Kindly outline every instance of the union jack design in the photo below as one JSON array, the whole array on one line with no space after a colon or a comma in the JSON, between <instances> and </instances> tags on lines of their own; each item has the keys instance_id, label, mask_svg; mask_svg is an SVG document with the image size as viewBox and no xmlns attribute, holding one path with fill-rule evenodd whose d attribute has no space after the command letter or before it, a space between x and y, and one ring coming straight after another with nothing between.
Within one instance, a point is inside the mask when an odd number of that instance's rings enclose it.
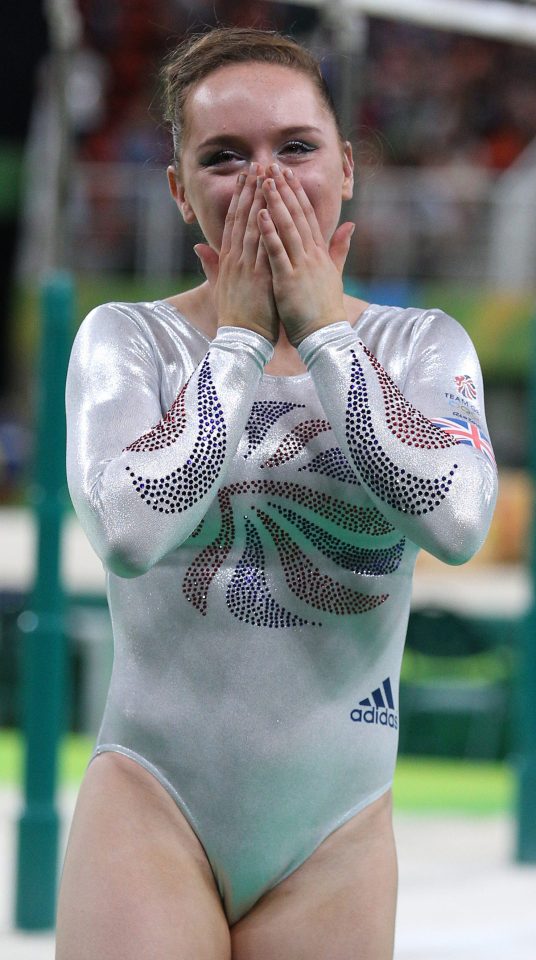
<instances>
[{"instance_id":1,"label":"union jack design","mask_svg":"<svg viewBox=\"0 0 536 960\"><path fill-rule=\"evenodd\" d=\"M466 374L454 376L454 378L458 392L467 399L476 399L477 393L475 385L471 377Z\"/></svg>"},{"instance_id":2,"label":"union jack design","mask_svg":"<svg viewBox=\"0 0 536 960\"><path fill-rule=\"evenodd\" d=\"M489 438L482 432L478 426L463 418L437 418L430 420L434 425L450 434L458 443L472 446L484 453L493 464L495 464L495 460L492 447Z\"/></svg>"}]
</instances>

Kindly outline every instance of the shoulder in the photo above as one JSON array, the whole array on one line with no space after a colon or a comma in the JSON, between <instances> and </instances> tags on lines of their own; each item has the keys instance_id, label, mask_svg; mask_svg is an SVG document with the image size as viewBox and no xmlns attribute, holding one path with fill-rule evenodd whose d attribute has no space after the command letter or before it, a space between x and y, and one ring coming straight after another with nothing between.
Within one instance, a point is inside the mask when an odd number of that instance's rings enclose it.
<instances>
[{"instance_id":1,"label":"shoulder","mask_svg":"<svg viewBox=\"0 0 536 960\"><path fill-rule=\"evenodd\" d=\"M440 308L403 307L369 304L356 326L365 343L368 337L381 343L385 340L398 343L399 347L411 348L424 339L432 339L438 343L450 344L454 341L467 344L470 340L468 334L459 322Z\"/></svg>"},{"instance_id":2,"label":"shoulder","mask_svg":"<svg viewBox=\"0 0 536 960\"><path fill-rule=\"evenodd\" d=\"M77 336L91 336L100 339L114 339L123 337L138 336L150 340L151 328L154 324L156 308L159 302L129 302L111 301L94 307L83 319L78 330Z\"/></svg>"},{"instance_id":3,"label":"shoulder","mask_svg":"<svg viewBox=\"0 0 536 960\"><path fill-rule=\"evenodd\" d=\"M425 364L443 362L462 356L475 356L474 348L466 331L453 317L438 308L404 307L371 304L365 311L356 328L359 336L398 384L403 385L412 370Z\"/></svg>"},{"instance_id":4,"label":"shoulder","mask_svg":"<svg viewBox=\"0 0 536 960\"><path fill-rule=\"evenodd\" d=\"M441 309L437 308L420 310L420 315L416 320L413 332L413 342L414 354L418 356L427 353L453 358L462 354L476 361L476 352L470 336L462 325L453 317Z\"/></svg>"},{"instance_id":5,"label":"shoulder","mask_svg":"<svg viewBox=\"0 0 536 960\"><path fill-rule=\"evenodd\" d=\"M71 364L78 362L85 365L98 363L106 365L114 362L114 357L124 356L137 357L145 362L154 360L154 340L151 330L153 323L153 311L155 304L148 302L133 303L112 301L94 307L83 319L75 336L71 358Z\"/></svg>"},{"instance_id":6,"label":"shoulder","mask_svg":"<svg viewBox=\"0 0 536 960\"><path fill-rule=\"evenodd\" d=\"M129 302L111 301L106 303L95 306L83 319L79 329L87 328L132 327L145 328L154 315L158 302Z\"/></svg>"}]
</instances>

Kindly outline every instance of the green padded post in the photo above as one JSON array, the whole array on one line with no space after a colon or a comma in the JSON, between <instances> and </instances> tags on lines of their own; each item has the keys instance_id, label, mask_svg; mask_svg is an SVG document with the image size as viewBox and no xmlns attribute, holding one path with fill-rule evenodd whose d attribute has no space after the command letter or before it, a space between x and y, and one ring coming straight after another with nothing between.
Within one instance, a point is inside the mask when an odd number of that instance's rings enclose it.
<instances>
[{"instance_id":1,"label":"green padded post","mask_svg":"<svg viewBox=\"0 0 536 960\"><path fill-rule=\"evenodd\" d=\"M536 595L536 516L533 515L532 527L531 574L533 597L531 609L525 621L521 635L519 697L518 710L520 731L519 744L520 751L519 764L517 822L517 860L524 863L536 863L536 603L534 599ZM536 482L536 329L536 317L533 326L534 347L531 371L529 418L530 467L534 486Z\"/></svg>"},{"instance_id":2,"label":"green padded post","mask_svg":"<svg viewBox=\"0 0 536 960\"><path fill-rule=\"evenodd\" d=\"M54 926L57 878L59 821L55 800L57 776L58 745L63 726L65 647L63 620L64 600L60 573L62 517L66 501L65 462L65 421L64 390L71 336L73 309L73 285L68 273L56 272L43 284L40 365L37 383L36 450L31 500L35 516L37 535L37 562L34 586L29 607L20 617L19 624L23 638L22 696L25 743L24 806L19 822L15 925L26 930L48 929Z\"/></svg>"}]
</instances>

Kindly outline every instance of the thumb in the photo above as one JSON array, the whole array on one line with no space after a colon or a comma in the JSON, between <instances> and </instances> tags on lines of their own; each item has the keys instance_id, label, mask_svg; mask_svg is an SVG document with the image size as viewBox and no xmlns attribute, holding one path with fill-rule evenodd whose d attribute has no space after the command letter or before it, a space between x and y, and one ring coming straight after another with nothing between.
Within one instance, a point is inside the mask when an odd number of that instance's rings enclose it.
<instances>
[{"instance_id":1,"label":"thumb","mask_svg":"<svg viewBox=\"0 0 536 960\"><path fill-rule=\"evenodd\" d=\"M329 255L340 273L342 273L347 257L349 250L351 239L355 229L355 224L350 222L346 222L339 226L333 235L329 247Z\"/></svg>"},{"instance_id":2,"label":"thumb","mask_svg":"<svg viewBox=\"0 0 536 960\"><path fill-rule=\"evenodd\" d=\"M214 286L218 278L219 266L219 256L208 244L200 243L194 246L194 250L200 261L203 270L210 286Z\"/></svg>"}]
</instances>

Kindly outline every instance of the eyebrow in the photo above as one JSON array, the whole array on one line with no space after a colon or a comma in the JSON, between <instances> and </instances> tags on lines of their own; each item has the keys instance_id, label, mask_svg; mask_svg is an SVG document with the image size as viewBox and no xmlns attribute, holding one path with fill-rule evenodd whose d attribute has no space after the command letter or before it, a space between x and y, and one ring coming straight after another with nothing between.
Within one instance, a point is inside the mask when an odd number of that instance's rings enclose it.
<instances>
[{"instance_id":1,"label":"eyebrow","mask_svg":"<svg viewBox=\"0 0 536 960\"><path fill-rule=\"evenodd\" d=\"M200 143L197 150L201 151L213 146L220 145L242 145L244 142L244 138L238 135L223 133L223 134L208 138ZM275 134L284 139L290 136L296 136L300 134L322 134L321 129L313 125L299 125L295 125L278 129Z\"/></svg>"}]
</instances>

